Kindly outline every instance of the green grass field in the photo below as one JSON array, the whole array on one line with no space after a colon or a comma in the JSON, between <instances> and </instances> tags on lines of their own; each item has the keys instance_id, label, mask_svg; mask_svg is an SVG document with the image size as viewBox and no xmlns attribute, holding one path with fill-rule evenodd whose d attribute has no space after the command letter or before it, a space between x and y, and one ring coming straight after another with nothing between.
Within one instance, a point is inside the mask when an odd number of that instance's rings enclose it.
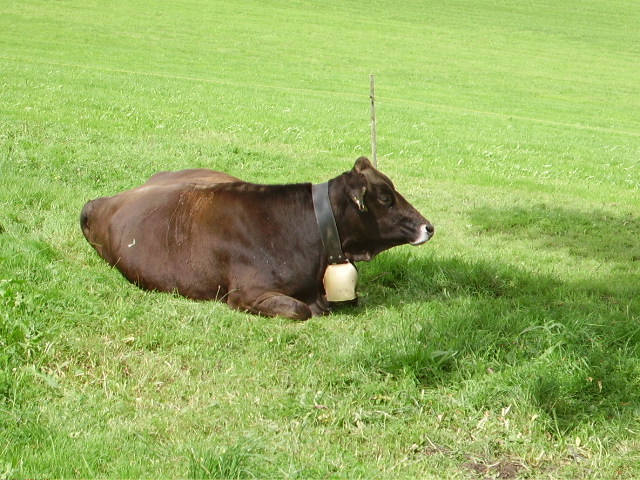
<instances>
[{"instance_id":1,"label":"green grass field","mask_svg":"<svg viewBox=\"0 0 640 480\"><path fill-rule=\"evenodd\" d=\"M507 2L494 1L322 2L176 0L171 2L4 0L0 5L0 478L640 478L640 10L635 0ZM258 183L322 182L350 168L357 157L369 154L369 73L376 73L379 167L436 227L436 237L425 246L396 248L360 266L360 304L304 323L246 315L215 302L198 302L137 289L96 255L79 230L79 211L87 200L139 185L157 171L207 166Z\"/></svg>"}]
</instances>

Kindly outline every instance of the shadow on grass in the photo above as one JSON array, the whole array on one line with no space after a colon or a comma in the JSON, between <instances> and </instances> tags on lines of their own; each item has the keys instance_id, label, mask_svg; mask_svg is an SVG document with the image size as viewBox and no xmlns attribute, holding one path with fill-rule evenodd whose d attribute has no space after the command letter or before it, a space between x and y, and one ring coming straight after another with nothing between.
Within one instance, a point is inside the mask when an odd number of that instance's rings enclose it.
<instances>
[{"instance_id":1,"label":"shadow on grass","mask_svg":"<svg viewBox=\"0 0 640 480\"><path fill-rule=\"evenodd\" d=\"M505 209L497 209L489 207L478 208L471 213L471 222L485 232L500 234L513 237L537 240L542 247L563 250L574 256L589 257L608 262L640 262L640 218L629 214L618 216L596 211L588 213L541 204L528 208L516 207Z\"/></svg>"},{"instance_id":2,"label":"shadow on grass","mask_svg":"<svg viewBox=\"0 0 640 480\"><path fill-rule=\"evenodd\" d=\"M550 431L567 432L596 417L628 421L640 412L640 404L637 394L640 388L640 325L640 304L631 294L614 296L604 283L568 284L554 278L495 262L469 261L459 258L416 258L399 251L381 256L363 272L362 281L367 284L367 293L362 303L365 308L385 312L387 326L392 321L396 326L393 333L370 337L361 351L359 361L386 374L412 376L424 386L450 385L471 380L482 386L473 395L476 408L526 402L548 415Z\"/></svg>"}]
</instances>

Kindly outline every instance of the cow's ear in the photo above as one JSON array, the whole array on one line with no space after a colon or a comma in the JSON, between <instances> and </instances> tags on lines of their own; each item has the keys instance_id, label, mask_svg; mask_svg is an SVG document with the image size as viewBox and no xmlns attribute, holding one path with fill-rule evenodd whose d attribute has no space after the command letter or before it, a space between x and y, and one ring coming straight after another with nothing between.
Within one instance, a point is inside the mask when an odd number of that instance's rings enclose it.
<instances>
[{"instance_id":1,"label":"cow's ear","mask_svg":"<svg viewBox=\"0 0 640 480\"><path fill-rule=\"evenodd\" d=\"M361 173L365 170L369 169L373 167L368 158L364 157L359 157L361 158L358 158L354 166L354 170L359 173Z\"/></svg>"},{"instance_id":2,"label":"cow's ear","mask_svg":"<svg viewBox=\"0 0 640 480\"><path fill-rule=\"evenodd\" d=\"M367 211L365 200L365 196L367 189L364 185L359 188L355 188L351 190L350 195L351 200L354 202L358 209L358 210L362 212Z\"/></svg>"},{"instance_id":3,"label":"cow's ear","mask_svg":"<svg viewBox=\"0 0 640 480\"><path fill-rule=\"evenodd\" d=\"M349 176L351 178L349 190L349 196L360 212L364 212L368 210L365 202L365 197L367 190L368 181L365 172L369 169L373 168L369 160L365 157L360 157L355 163L353 170L353 174Z\"/></svg>"}]
</instances>

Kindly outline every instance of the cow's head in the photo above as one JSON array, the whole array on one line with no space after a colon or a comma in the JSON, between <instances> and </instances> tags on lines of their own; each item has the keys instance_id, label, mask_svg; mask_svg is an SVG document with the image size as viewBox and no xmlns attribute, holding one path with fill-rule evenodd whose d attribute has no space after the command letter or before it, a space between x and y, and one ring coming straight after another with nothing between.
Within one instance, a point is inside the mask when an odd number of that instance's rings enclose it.
<instances>
[{"instance_id":1,"label":"cow's head","mask_svg":"<svg viewBox=\"0 0 640 480\"><path fill-rule=\"evenodd\" d=\"M384 250L403 244L419 245L429 240L434 235L434 229L431 223L426 219L396 191L390 179L373 167L367 158L362 157L357 160L353 169L337 178L342 186L341 192L336 190L332 195L332 202L343 249L347 257L355 261L367 261Z\"/></svg>"}]
</instances>

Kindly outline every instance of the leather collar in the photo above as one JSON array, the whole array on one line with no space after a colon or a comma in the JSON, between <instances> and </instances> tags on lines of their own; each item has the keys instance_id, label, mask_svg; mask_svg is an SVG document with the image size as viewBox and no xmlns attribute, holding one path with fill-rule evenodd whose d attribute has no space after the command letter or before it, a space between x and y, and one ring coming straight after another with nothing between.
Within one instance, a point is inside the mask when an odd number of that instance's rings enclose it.
<instances>
[{"instance_id":1,"label":"leather collar","mask_svg":"<svg viewBox=\"0 0 640 480\"><path fill-rule=\"evenodd\" d=\"M345 263L347 260L342 250L340 239L331 205L329 199L328 182L312 185L312 195L315 215L329 264Z\"/></svg>"}]
</instances>

